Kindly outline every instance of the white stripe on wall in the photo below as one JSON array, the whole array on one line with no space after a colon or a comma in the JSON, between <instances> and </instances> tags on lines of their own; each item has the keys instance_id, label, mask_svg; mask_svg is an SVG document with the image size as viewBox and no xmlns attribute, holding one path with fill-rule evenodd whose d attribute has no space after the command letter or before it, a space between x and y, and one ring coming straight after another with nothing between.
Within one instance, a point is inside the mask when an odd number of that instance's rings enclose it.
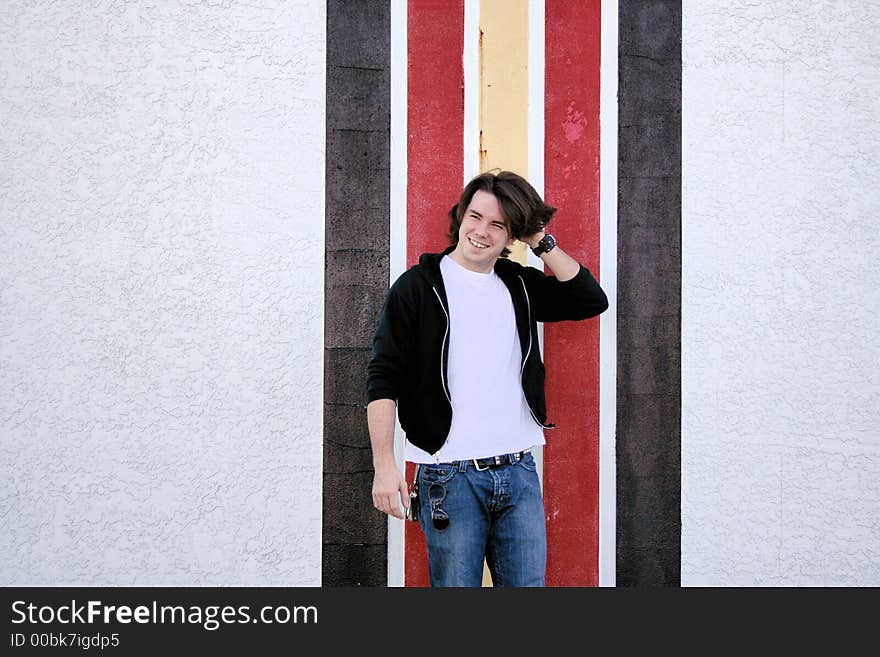
<instances>
[{"instance_id":1,"label":"white stripe on wall","mask_svg":"<svg viewBox=\"0 0 880 657\"><path fill-rule=\"evenodd\" d=\"M394 282L406 269L407 228L406 224L407 162L407 0L391 0L391 92L390 215L390 283ZM388 551L387 564L389 586L404 587L404 522L388 516ZM405 464L403 456L404 432L396 421L394 444L398 466L405 473Z\"/></svg>"},{"instance_id":2,"label":"white stripe on wall","mask_svg":"<svg viewBox=\"0 0 880 657\"><path fill-rule=\"evenodd\" d=\"M600 131L600 272L601 284L609 300L609 309L600 315L600 384L599 526L599 586L616 586L616 375L617 359L616 355L617 219L618 43L618 0L603 0L601 10Z\"/></svg>"},{"instance_id":3,"label":"white stripe on wall","mask_svg":"<svg viewBox=\"0 0 880 657\"><path fill-rule=\"evenodd\" d=\"M528 73L527 144L528 152L527 156L528 180L543 198L544 186L545 105L544 101L545 71L545 0L534 0L528 4ZM539 476L543 486L543 446L533 451ZM529 265L543 271L544 262L527 249L527 261ZM544 339L543 324L538 324L539 348L544 355Z\"/></svg>"},{"instance_id":4,"label":"white stripe on wall","mask_svg":"<svg viewBox=\"0 0 880 657\"><path fill-rule=\"evenodd\" d=\"M544 117L545 27L545 0L533 0L528 6L528 180L543 197L544 185ZM543 267L543 262L531 253L530 265Z\"/></svg>"},{"instance_id":5,"label":"white stripe on wall","mask_svg":"<svg viewBox=\"0 0 880 657\"><path fill-rule=\"evenodd\" d=\"M479 173L479 143L480 67L479 52L480 30L480 0L464 0L464 32L463 61L464 95L463 158L463 171L464 185Z\"/></svg>"}]
</instances>

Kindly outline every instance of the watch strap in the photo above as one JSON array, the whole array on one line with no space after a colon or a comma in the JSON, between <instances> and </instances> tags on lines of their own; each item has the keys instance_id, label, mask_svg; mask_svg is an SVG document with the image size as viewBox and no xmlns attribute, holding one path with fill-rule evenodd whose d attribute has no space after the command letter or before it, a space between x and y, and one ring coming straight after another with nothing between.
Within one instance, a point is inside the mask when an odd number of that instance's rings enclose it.
<instances>
[{"instance_id":1,"label":"watch strap","mask_svg":"<svg viewBox=\"0 0 880 657\"><path fill-rule=\"evenodd\" d=\"M537 256L539 256L552 250L557 245L555 238L549 234L545 234L543 238L539 241L537 246L532 248L533 253Z\"/></svg>"}]
</instances>

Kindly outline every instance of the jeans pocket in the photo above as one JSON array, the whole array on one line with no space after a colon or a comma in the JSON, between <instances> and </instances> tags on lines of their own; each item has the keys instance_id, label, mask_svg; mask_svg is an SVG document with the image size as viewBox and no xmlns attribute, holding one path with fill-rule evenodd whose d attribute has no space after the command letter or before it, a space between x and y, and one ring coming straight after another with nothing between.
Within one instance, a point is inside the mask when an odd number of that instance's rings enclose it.
<instances>
[{"instance_id":1,"label":"jeans pocket","mask_svg":"<svg viewBox=\"0 0 880 657\"><path fill-rule=\"evenodd\" d=\"M456 467L450 464L440 464L434 465L422 464L419 469L419 482L425 484L426 488L433 483L443 484L452 479L456 472Z\"/></svg>"}]
</instances>

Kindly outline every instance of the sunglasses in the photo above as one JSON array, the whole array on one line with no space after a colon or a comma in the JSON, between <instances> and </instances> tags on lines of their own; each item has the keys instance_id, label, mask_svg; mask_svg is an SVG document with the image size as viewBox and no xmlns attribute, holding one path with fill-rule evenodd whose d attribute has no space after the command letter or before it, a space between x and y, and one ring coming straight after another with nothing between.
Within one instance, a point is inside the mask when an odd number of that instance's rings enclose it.
<instances>
[{"instance_id":1,"label":"sunglasses","mask_svg":"<svg viewBox=\"0 0 880 657\"><path fill-rule=\"evenodd\" d=\"M430 485L428 495L431 506L431 518L434 528L438 531L443 531L450 525L450 517L441 507L446 495L446 490L444 486L435 483Z\"/></svg>"}]
</instances>

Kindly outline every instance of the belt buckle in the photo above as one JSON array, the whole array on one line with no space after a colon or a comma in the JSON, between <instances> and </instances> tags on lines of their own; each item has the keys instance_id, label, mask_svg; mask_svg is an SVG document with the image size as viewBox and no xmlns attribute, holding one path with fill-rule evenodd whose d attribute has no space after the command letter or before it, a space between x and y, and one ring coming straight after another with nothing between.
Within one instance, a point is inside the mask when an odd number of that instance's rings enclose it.
<instances>
[{"instance_id":1,"label":"belt buckle","mask_svg":"<svg viewBox=\"0 0 880 657\"><path fill-rule=\"evenodd\" d=\"M484 467L480 467L478 458L471 459L475 468L479 471L484 471L496 466L504 465L505 459L512 464L519 462L526 454L531 452L531 448L528 448L518 453L508 455L506 454L501 456L497 455L488 458L492 458L495 462Z\"/></svg>"}]
</instances>

